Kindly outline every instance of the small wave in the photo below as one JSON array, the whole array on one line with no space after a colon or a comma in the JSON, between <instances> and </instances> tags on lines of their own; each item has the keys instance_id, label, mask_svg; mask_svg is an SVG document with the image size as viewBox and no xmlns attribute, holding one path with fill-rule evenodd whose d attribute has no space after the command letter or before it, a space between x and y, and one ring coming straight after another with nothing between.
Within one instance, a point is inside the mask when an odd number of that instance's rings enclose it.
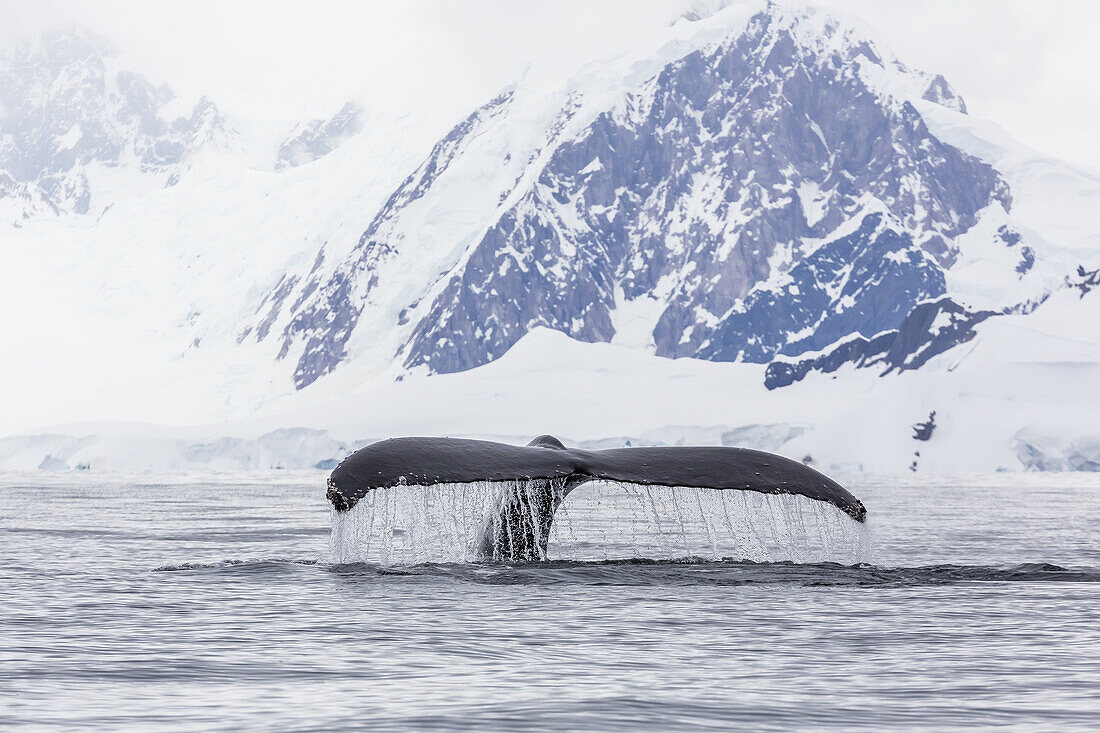
<instances>
[{"instance_id":1,"label":"small wave","mask_svg":"<svg viewBox=\"0 0 1100 733\"><path fill-rule=\"evenodd\" d=\"M175 564L168 564L154 568L152 572L211 571L221 571L228 570L249 572L254 571L266 572L275 569L316 566L321 565L319 561L312 559L227 559L214 562L187 562Z\"/></svg>"},{"instance_id":2,"label":"small wave","mask_svg":"<svg viewBox=\"0 0 1100 733\"><path fill-rule=\"evenodd\" d=\"M672 561L639 559L584 562L564 561L517 563L496 562L387 566L368 563L332 564L313 559L269 559L265 558L165 565L155 568L155 572L203 572L245 574L262 574L310 569L345 579L373 579L381 582L406 578L450 580L488 585L537 585L564 584L625 586L791 584L810 586L901 586L954 584L972 582L1100 582L1100 570L1064 567L1048 563L1030 563L1008 566L946 564L914 567L885 567L868 564L843 565L835 563L801 564L786 562L766 563L738 560L715 561L701 558L686 558Z\"/></svg>"}]
</instances>

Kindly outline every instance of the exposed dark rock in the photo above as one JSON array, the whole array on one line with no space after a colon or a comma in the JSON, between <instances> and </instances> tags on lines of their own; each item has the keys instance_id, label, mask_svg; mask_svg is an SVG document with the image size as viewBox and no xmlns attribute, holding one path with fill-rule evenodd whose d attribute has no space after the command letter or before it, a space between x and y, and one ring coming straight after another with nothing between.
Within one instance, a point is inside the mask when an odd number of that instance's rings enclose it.
<instances>
[{"instance_id":1,"label":"exposed dark rock","mask_svg":"<svg viewBox=\"0 0 1100 733\"><path fill-rule=\"evenodd\" d=\"M326 120L314 120L303 124L294 130L288 138L281 143L276 156L276 169L302 165L318 159L326 155L348 139L362 130L362 110L354 102L348 102L336 115Z\"/></svg>"},{"instance_id":2,"label":"exposed dark rock","mask_svg":"<svg viewBox=\"0 0 1100 733\"><path fill-rule=\"evenodd\" d=\"M265 305L270 304L267 314L257 327L257 340L261 341L265 339L273 323L278 316L285 300L292 291L297 282L297 276L284 276L274 290L266 296L261 304L261 308Z\"/></svg>"},{"instance_id":3,"label":"exposed dark rock","mask_svg":"<svg viewBox=\"0 0 1100 733\"><path fill-rule=\"evenodd\" d=\"M788 288L755 290L718 326L710 340L700 349L697 355L711 360L765 362L779 353L792 355L819 350L853 333L870 336L899 327L917 303L943 295L945 288L943 272L932 257L914 245L910 237L884 225L882 214L867 215L857 231L820 247L789 269L788 276L797 286L797 295ZM791 336L812 324L813 332L801 338Z\"/></svg>"},{"instance_id":4,"label":"exposed dark rock","mask_svg":"<svg viewBox=\"0 0 1100 733\"><path fill-rule=\"evenodd\" d=\"M461 151L464 144L485 120L500 111L512 97L507 92L476 111L452 129L445 138L436 144L425 162L393 192L361 237L350 259L353 266L336 270L326 281L320 272L314 272L294 309L294 314L285 329L279 358L285 357L295 342L305 340L305 345L294 373L295 387L301 389L334 369L346 355L345 345L377 280L377 267L394 252L394 245L388 240L392 224L407 205L423 196L435 181Z\"/></svg>"},{"instance_id":5,"label":"exposed dark rock","mask_svg":"<svg viewBox=\"0 0 1100 733\"><path fill-rule=\"evenodd\" d=\"M974 327L986 319L999 313L992 311L970 311L946 297L938 300L919 304L908 315L898 329L887 331L870 338L856 336L842 342L821 355L795 362L777 360L768 365L765 376L765 384L769 390L786 386L802 379L812 371L831 373L848 363L858 368L881 367L883 375L892 372L919 368L932 358L960 344L971 340L976 334Z\"/></svg>"},{"instance_id":6,"label":"exposed dark rock","mask_svg":"<svg viewBox=\"0 0 1100 733\"><path fill-rule=\"evenodd\" d=\"M919 441L929 441L936 427L935 418L936 413L933 409L930 413L927 420L923 422L917 423L913 426L914 433L913 438Z\"/></svg>"},{"instance_id":7,"label":"exposed dark rock","mask_svg":"<svg viewBox=\"0 0 1100 733\"><path fill-rule=\"evenodd\" d=\"M950 86L945 78L938 73L932 80L923 95L923 99L931 101L965 114L967 113L967 108L964 101Z\"/></svg>"},{"instance_id":8,"label":"exposed dark rock","mask_svg":"<svg viewBox=\"0 0 1100 733\"><path fill-rule=\"evenodd\" d=\"M1022 276L1031 270L1035 261L1035 254L1031 247L1021 243L1022 239L1022 235L1016 230L1004 224L998 230L996 236L1007 247L1011 249L1018 249L1019 253L1020 259L1016 266L1016 272Z\"/></svg>"},{"instance_id":9,"label":"exposed dark rock","mask_svg":"<svg viewBox=\"0 0 1100 733\"><path fill-rule=\"evenodd\" d=\"M1067 279L1067 285L1079 291L1082 298L1094 288L1100 287L1100 268L1090 271L1086 270L1083 265L1079 265L1076 271L1076 278L1072 277Z\"/></svg>"}]
</instances>

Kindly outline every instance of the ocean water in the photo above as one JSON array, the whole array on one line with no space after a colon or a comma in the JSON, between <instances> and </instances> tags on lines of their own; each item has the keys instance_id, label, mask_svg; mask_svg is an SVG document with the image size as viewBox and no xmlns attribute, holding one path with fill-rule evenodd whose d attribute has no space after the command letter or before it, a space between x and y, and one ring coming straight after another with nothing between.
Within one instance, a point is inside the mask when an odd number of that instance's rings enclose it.
<instances>
[{"instance_id":1,"label":"ocean water","mask_svg":"<svg viewBox=\"0 0 1100 733\"><path fill-rule=\"evenodd\" d=\"M869 508L866 542L858 564L732 561L634 535L649 531L616 502L580 494L551 545L548 563L332 564L331 514L324 500L324 473L187 475L0 474L0 728L187 730L443 729L542 730L916 729L977 728L1097 730L1100 720L1100 476L1083 474L1002 474L983 476L838 476ZM624 546L645 555L694 556L679 561L634 559Z\"/></svg>"}]
</instances>

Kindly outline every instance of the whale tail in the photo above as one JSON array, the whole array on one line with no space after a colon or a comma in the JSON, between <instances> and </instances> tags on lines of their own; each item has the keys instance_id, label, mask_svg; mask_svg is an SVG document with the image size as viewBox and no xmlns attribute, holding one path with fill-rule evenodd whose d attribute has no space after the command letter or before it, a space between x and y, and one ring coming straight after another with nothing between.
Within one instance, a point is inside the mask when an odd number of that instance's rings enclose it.
<instances>
[{"instance_id":1,"label":"whale tail","mask_svg":"<svg viewBox=\"0 0 1100 733\"><path fill-rule=\"evenodd\" d=\"M859 523L867 516L863 504L833 480L800 463L764 452L728 447L651 447L588 451L568 448L553 436L541 435L522 447L486 441L443 438L399 438L372 444L351 455L331 473L326 494L336 513L347 512L372 491L425 487L441 484L480 484L493 489L475 544L477 557L516 560L545 560L555 513L569 494L584 483L599 480L649 487L691 488L801 496L834 506Z\"/></svg>"},{"instance_id":2,"label":"whale tail","mask_svg":"<svg viewBox=\"0 0 1100 733\"><path fill-rule=\"evenodd\" d=\"M485 559L536 560L546 560L551 527L556 511L571 489L567 488L568 478L552 478L548 479L534 479L509 482L500 491L494 507L487 515L478 542L477 557Z\"/></svg>"}]
</instances>

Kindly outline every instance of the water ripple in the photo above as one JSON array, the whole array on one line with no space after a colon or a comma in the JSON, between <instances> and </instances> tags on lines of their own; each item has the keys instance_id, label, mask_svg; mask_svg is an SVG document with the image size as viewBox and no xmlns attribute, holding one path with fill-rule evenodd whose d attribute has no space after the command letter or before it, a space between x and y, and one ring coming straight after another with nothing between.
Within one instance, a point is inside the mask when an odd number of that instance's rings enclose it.
<instances>
[{"instance_id":1,"label":"water ripple","mask_svg":"<svg viewBox=\"0 0 1100 733\"><path fill-rule=\"evenodd\" d=\"M431 563L403 566L391 566L368 563L333 564L311 559L264 558L171 564L155 568L154 572L219 572L237 575L262 574L309 568L346 578L374 578L379 580L409 578L433 578L489 585L551 585L556 584L644 586L791 584L810 586L912 586L975 582L1060 582L1089 583L1100 582L1100 570L1064 567L1050 563L1037 562L1005 566L943 564L914 567L882 567L870 564L843 565L835 563L801 564L789 562L764 563L740 560L715 561L701 558L686 558L674 561L639 559L582 562L576 561L556 561L521 563L482 562L478 563Z\"/></svg>"}]
</instances>

